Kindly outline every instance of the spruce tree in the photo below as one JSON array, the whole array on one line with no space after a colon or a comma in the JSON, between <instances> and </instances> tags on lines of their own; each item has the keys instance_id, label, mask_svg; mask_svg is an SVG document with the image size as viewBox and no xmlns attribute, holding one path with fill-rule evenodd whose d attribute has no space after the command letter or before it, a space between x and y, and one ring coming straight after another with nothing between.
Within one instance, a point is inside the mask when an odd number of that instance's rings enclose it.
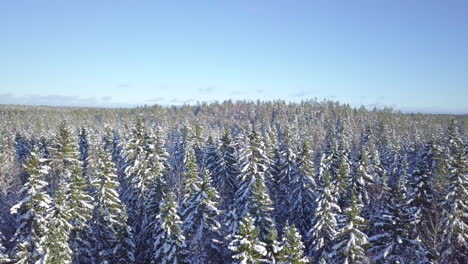
<instances>
[{"instance_id":1,"label":"spruce tree","mask_svg":"<svg viewBox=\"0 0 468 264\"><path fill-rule=\"evenodd\" d=\"M168 171L167 162L167 153L164 148L164 142L161 138L158 130L153 136L154 140L154 148L152 158L150 162L148 182L149 189L144 202L144 208L142 226L142 230L145 230L137 235L137 242L138 254L136 257L137 262L141 262L146 263L150 262L153 250L153 245L152 241L156 231L156 224L155 220L157 215L159 212L159 203L165 196L167 185L165 179L166 172Z\"/></svg>"},{"instance_id":2,"label":"spruce tree","mask_svg":"<svg viewBox=\"0 0 468 264\"><path fill-rule=\"evenodd\" d=\"M281 246L280 241L278 241L278 233L275 226L272 226L267 235L264 242L265 243L266 253L267 251L266 260L270 263L276 263L280 260L282 255L281 254L282 247Z\"/></svg>"},{"instance_id":3,"label":"spruce tree","mask_svg":"<svg viewBox=\"0 0 468 264\"><path fill-rule=\"evenodd\" d=\"M218 191L222 199L221 204L221 208L225 210L233 204L234 199L236 191L238 187L237 178L239 174L238 165L237 153L235 144L232 139L228 130L226 129L221 139L220 154L218 162L213 170L214 176L214 185Z\"/></svg>"},{"instance_id":4,"label":"spruce tree","mask_svg":"<svg viewBox=\"0 0 468 264\"><path fill-rule=\"evenodd\" d=\"M72 251L68 243L70 236L70 232L72 228L71 224L69 222L72 217L70 213L67 204L66 195L63 187L59 187L55 196L53 205L48 216L49 230L45 241L46 261L47 264L66 264L72 262Z\"/></svg>"},{"instance_id":5,"label":"spruce tree","mask_svg":"<svg viewBox=\"0 0 468 264\"><path fill-rule=\"evenodd\" d=\"M95 155L94 174L94 178L92 185L95 190L94 208L92 221L92 225L95 238L95 261L101 263L111 263L113 252L117 242L117 233L116 226L120 224L119 219L122 212L122 204L117 191L119 184L117 181L117 171L114 164L111 160L111 154L103 150L97 150Z\"/></svg>"},{"instance_id":6,"label":"spruce tree","mask_svg":"<svg viewBox=\"0 0 468 264\"><path fill-rule=\"evenodd\" d=\"M254 217L257 228L258 226L260 238L263 239L266 235L273 224L273 220L271 217L271 213L273 210L272 203L269 197L267 188L265 184L264 177L266 170L265 162L267 158L264 155L262 143L255 129L250 135L248 144L241 150L240 163L239 188L236 193L235 204L236 208L237 218L239 220L248 214L250 214Z\"/></svg>"},{"instance_id":7,"label":"spruce tree","mask_svg":"<svg viewBox=\"0 0 468 264\"><path fill-rule=\"evenodd\" d=\"M20 192L22 200L11 208L11 213L15 214L19 225L12 239L17 244L13 252L13 257L16 263L40 263L44 261L45 255L45 251L44 246L48 229L46 216L50 206L51 200L45 189L48 183L43 180L48 172L49 167L43 163L46 161L40 158L40 154L37 148L34 148L24 166L25 172L29 175L28 180Z\"/></svg>"},{"instance_id":8,"label":"spruce tree","mask_svg":"<svg viewBox=\"0 0 468 264\"><path fill-rule=\"evenodd\" d=\"M296 154L292 148L292 144L288 128L283 130L282 137L282 142L280 146L279 153L280 158L279 173L277 180L275 182L277 191L274 198L275 204L275 219L280 229L286 221L290 217L289 213L290 203L289 195L291 190L290 187L291 182L294 180L294 176L297 175L297 158Z\"/></svg>"},{"instance_id":9,"label":"spruce tree","mask_svg":"<svg viewBox=\"0 0 468 264\"><path fill-rule=\"evenodd\" d=\"M242 218L240 222L238 231L233 237L232 241L230 242L229 247L232 253L232 264L251 264L260 263L264 261L267 254L265 244L258 239L259 234L257 229L254 223L254 219L247 214L247 215Z\"/></svg>"},{"instance_id":10,"label":"spruce tree","mask_svg":"<svg viewBox=\"0 0 468 264\"><path fill-rule=\"evenodd\" d=\"M197 163L195 153L194 151L188 151L187 156L186 170L182 176L183 180L184 180L183 199L183 205L185 206L187 202L187 200L191 197L193 193L198 191L200 187L199 169Z\"/></svg>"},{"instance_id":11,"label":"spruce tree","mask_svg":"<svg viewBox=\"0 0 468 264\"><path fill-rule=\"evenodd\" d=\"M288 197L290 208L290 221L299 227L300 233L305 236L307 232L311 227L311 221L310 217L313 213L315 208L315 192L316 184L314 178L315 174L312 155L307 142L304 141L300 155L298 156L297 169L293 175L292 180L290 183L290 191Z\"/></svg>"},{"instance_id":12,"label":"spruce tree","mask_svg":"<svg viewBox=\"0 0 468 264\"><path fill-rule=\"evenodd\" d=\"M216 253L220 251L219 246L220 233L219 232L221 226L218 220L221 212L218 208L217 200L219 200L219 196L215 189L211 185L211 180L208 170L203 170L203 179L198 190L196 192L192 193L187 202L185 210L182 213L183 221L183 229L190 254L191 263L206 263L210 260L219 258Z\"/></svg>"},{"instance_id":13,"label":"spruce tree","mask_svg":"<svg viewBox=\"0 0 468 264\"><path fill-rule=\"evenodd\" d=\"M160 204L160 212L156 217L156 230L154 240L152 263L160 263L164 264L169 263L183 263L186 256L186 249L185 238L182 232L181 225L182 223L177 212L178 208L175 194L171 191L169 191L165 198Z\"/></svg>"},{"instance_id":14,"label":"spruce tree","mask_svg":"<svg viewBox=\"0 0 468 264\"><path fill-rule=\"evenodd\" d=\"M392 187L385 199L384 207L381 208L379 213L373 220L372 224L373 235L369 239L373 246L369 250L373 255L373 259L378 263L423 263L427 261L426 256L426 252L422 246L419 238L412 238L412 230L414 229L415 217L411 207L408 203L406 196L405 180L400 180L399 184Z\"/></svg>"},{"instance_id":15,"label":"spruce tree","mask_svg":"<svg viewBox=\"0 0 468 264\"><path fill-rule=\"evenodd\" d=\"M334 245L331 255L334 263L367 263L370 261L366 254L366 249L370 244L367 236L365 232L367 228L367 221L360 216L362 206L353 195L351 198L350 206L344 210L346 217L346 225L340 230Z\"/></svg>"},{"instance_id":16,"label":"spruce tree","mask_svg":"<svg viewBox=\"0 0 468 264\"><path fill-rule=\"evenodd\" d=\"M118 223L115 225L116 237L117 242L113 251L112 263L121 264L130 264L135 263L135 246L133 234L132 234L127 215L126 207L124 205L118 219Z\"/></svg>"},{"instance_id":17,"label":"spruce tree","mask_svg":"<svg viewBox=\"0 0 468 264\"><path fill-rule=\"evenodd\" d=\"M328 261L329 255L332 251L333 242L338 234L338 226L337 219L341 210L336 201L336 196L332 191L330 177L326 169L324 172L322 186L319 191L320 193L316 201L316 208L313 217L313 224L308 234L308 240L310 244L309 254L314 262Z\"/></svg>"},{"instance_id":18,"label":"spruce tree","mask_svg":"<svg viewBox=\"0 0 468 264\"><path fill-rule=\"evenodd\" d=\"M442 203L443 215L441 222L444 231L440 248L440 255L439 263L452 263L459 264L468 262L468 207L467 203L468 199L468 155L467 148L463 143L459 135L456 127L451 131L452 137L449 148L450 158L448 163L449 173L447 176L449 184L447 190L444 202Z\"/></svg>"},{"instance_id":19,"label":"spruce tree","mask_svg":"<svg viewBox=\"0 0 468 264\"><path fill-rule=\"evenodd\" d=\"M294 225L289 225L287 222L284 228L283 233L283 238L281 242L281 250L280 257L278 263L287 263L294 264L309 263L308 259L304 255L304 251L305 247L302 241L301 242L302 237Z\"/></svg>"}]
</instances>

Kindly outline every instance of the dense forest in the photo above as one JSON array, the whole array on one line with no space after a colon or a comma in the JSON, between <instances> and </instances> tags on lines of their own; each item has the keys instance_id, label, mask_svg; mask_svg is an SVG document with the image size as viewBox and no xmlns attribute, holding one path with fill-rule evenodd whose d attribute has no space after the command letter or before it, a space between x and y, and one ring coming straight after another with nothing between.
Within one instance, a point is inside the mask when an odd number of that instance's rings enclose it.
<instances>
[{"instance_id":1,"label":"dense forest","mask_svg":"<svg viewBox=\"0 0 468 264\"><path fill-rule=\"evenodd\" d=\"M242 101L167 107L147 106L129 109L75 108L60 107L0 106L0 263L123 263L393 263L468 263L468 159L467 114L458 116L402 113L391 109L354 108L337 102L310 100L299 103L279 101L258 102Z\"/></svg>"}]
</instances>

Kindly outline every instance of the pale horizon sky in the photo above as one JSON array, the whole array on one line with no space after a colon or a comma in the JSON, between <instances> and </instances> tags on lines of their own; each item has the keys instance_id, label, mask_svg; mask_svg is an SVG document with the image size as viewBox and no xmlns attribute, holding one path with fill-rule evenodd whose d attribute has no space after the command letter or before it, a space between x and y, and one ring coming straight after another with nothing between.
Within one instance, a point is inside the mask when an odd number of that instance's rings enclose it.
<instances>
[{"instance_id":1,"label":"pale horizon sky","mask_svg":"<svg viewBox=\"0 0 468 264\"><path fill-rule=\"evenodd\" d=\"M387 106L407 112L468 114L468 1L458 0L439 1L427 0L285 1L170 1L86 0L74 1L44 0L2 0L0 4L0 104L16 104L66 106L130 107L147 104L176 105L228 100L271 100L280 99L293 102L314 98L335 100L352 106L381 107Z\"/></svg>"}]
</instances>

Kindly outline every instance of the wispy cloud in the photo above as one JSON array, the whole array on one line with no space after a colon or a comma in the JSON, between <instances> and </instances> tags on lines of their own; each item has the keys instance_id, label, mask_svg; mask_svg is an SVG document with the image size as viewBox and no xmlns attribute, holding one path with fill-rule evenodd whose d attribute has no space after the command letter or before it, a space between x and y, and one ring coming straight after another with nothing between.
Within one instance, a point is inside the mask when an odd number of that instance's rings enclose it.
<instances>
[{"instance_id":1,"label":"wispy cloud","mask_svg":"<svg viewBox=\"0 0 468 264\"><path fill-rule=\"evenodd\" d=\"M303 97L307 95L307 92L303 91L301 91L294 93L290 94L290 97Z\"/></svg>"},{"instance_id":2,"label":"wispy cloud","mask_svg":"<svg viewBox=\"0 0 468 264\"><path fill-rule=\"evenodd\" d=\"M211 93L216 89L213 87L202 87L204 88L199 88L199 92L202 93L206 94Z\"/></svg>"},{"instance_id":3,"label":"wispy cloud","mask_svg":"<svg viewBox=\"0 0 468 264\"><path fill-rule=\"evenodd\" d=\"M166 99L163 97L153 97L155 98L151 98L145 101L152 103L159 103L164 101Z\"/></svg>"},{"instance_id":4,"label":"wispy cloud","mask_svg":"<svg viewBox=\"0 0 468 264\"><path fill-rule=\"evenodd\" d=\"M36 94L18 96L11 93L4 93L0 95L0 104L8 104L31 105L61 106L88 107L132 107L136 105L118 103L112 101L112 97L110 96L94 97L96 96L88 97L73 96L55 95L34 95Z\"/></svg>"}]
</instances>

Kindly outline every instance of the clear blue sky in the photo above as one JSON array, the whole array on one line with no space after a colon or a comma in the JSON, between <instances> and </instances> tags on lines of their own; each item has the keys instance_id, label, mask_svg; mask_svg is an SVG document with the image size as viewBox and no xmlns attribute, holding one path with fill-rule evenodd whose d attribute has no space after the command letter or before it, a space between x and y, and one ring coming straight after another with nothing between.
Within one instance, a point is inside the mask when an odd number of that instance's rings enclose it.
<instances>
[{"instance_id":1,"label":"clear blue sky","mask_svg":"<svg viewBox=\"0 0 468 264\"><path fill-rule=\"evenodd\" d=\"M130 1L0 0L0 103L100 106L130 106L142 104L178 104L227 99L282 99L294 101L310 98L331 99L357 106L390 106L407 111L468 113L468 1L462 0L433 1L429 0L384 0L232 1Z\"/></svg>"}]
</instances>

